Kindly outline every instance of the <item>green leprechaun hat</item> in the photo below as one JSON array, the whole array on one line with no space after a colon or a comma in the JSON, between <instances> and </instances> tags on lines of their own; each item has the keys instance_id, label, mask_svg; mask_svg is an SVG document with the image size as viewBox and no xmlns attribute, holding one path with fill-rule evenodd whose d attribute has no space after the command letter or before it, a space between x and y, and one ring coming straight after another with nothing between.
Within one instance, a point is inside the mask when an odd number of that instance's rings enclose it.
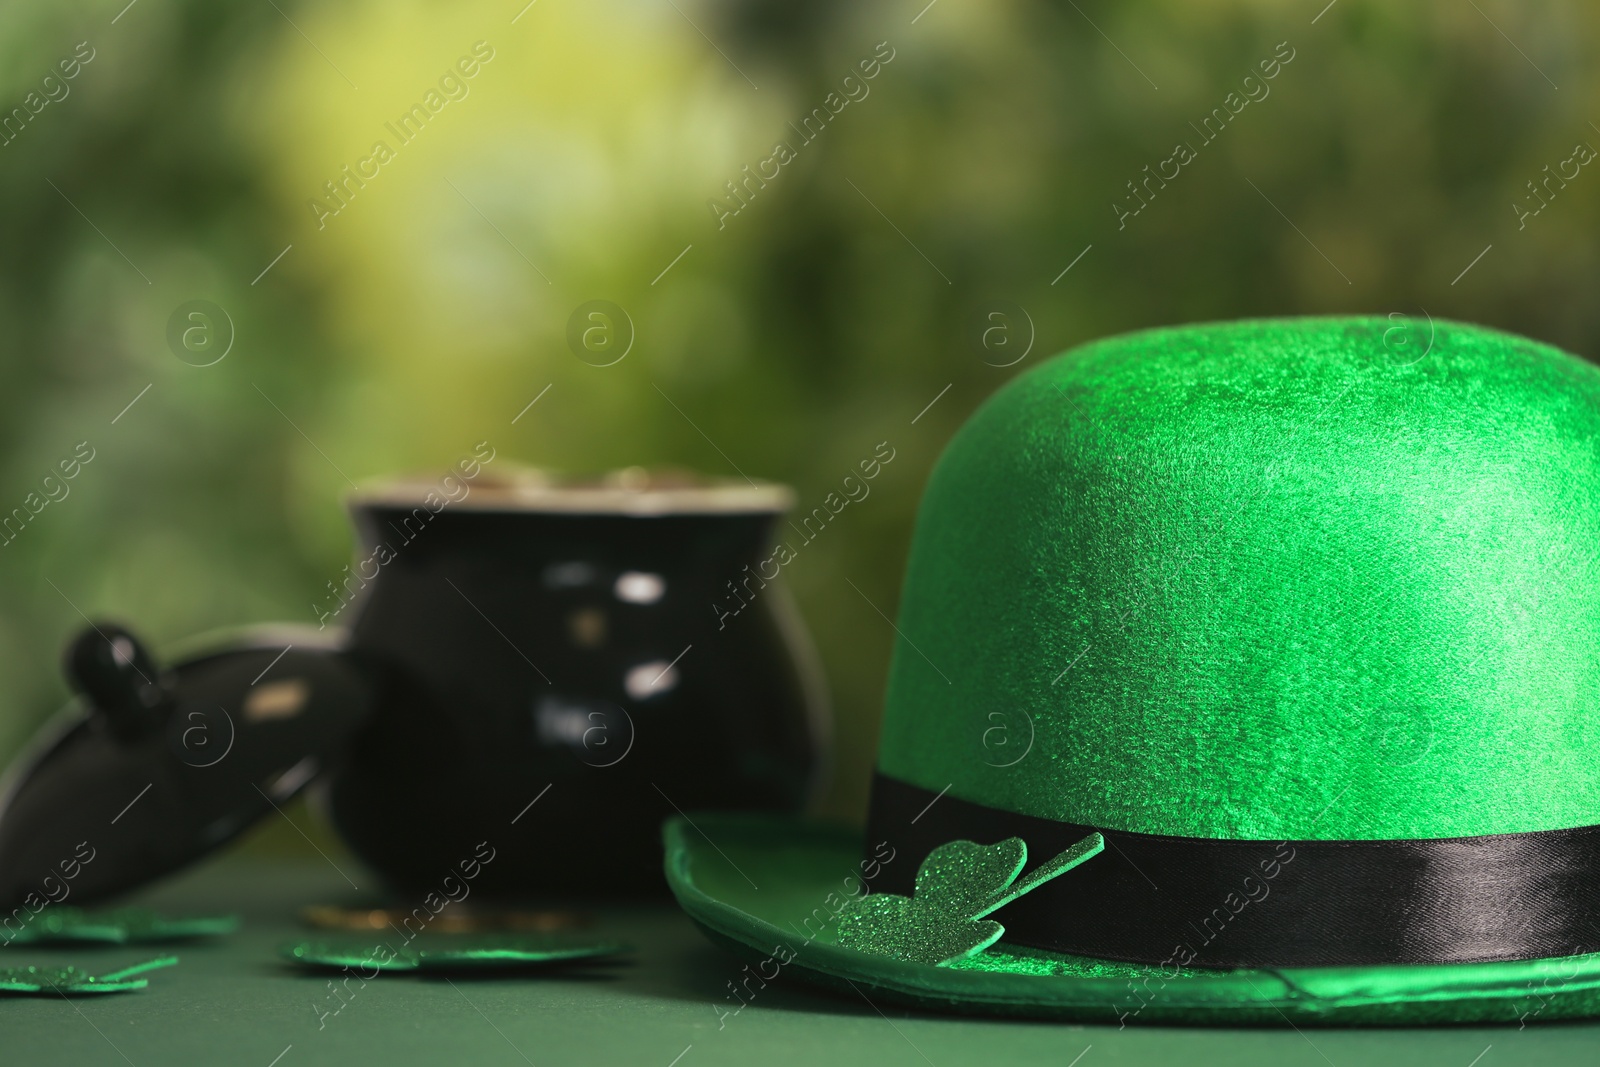
<instances>
[{"instance_id":1,"label":"green leprechaun hat","mask_svg":"<svg viewBox=\"0 0 1600 1067\"><path fill-rule=\"evenodd\" d=\"M1480 327L1396 316L1238 322L1149 331L1084 345L1018 378L987 402L948 446L925 491L906 575L867 834L750 816L699 816L667 825L667 876L682 905L712 938L747 957L763 982L781 971L893 1001L958 1010L1113 1022L1352 1023L1511 1022L1600 1015L1600 833L1600 370L1554 348Z\"/></svg>"}]
</instances>

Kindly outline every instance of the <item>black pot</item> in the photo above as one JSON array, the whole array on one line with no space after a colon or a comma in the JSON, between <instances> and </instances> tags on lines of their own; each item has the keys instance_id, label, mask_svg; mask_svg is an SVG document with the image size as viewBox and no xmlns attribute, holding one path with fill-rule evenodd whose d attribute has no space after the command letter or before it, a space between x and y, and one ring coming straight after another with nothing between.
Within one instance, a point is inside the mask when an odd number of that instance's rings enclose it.
<instances>
[{"instance_id":1,"label":"black pot","mask_svg":"<svg viewBox=\"0 0 1600 1067\"><path fill-rule=\"evenodd\" d=\"M456 477L435 485L403 482L351 500L362 549L339 591L353 593L351 653L379 682L375 715L327 786L331 817L353 851L404 891L434 888L463 861L492 853L474 884L475 891L504 894L649 893L661 890L659 826L667 814L721 809L797 811L818 785L825 701L810 644L781 584L750 578L770 547L772 526L791 501L780 486L689 484L635 473L584 487ZM726 612L734 586L754 610Z\"/></svg>"},{"instance_id":2,"label":"black pot","mask_svg":"<svg viewBox=\"0 0 1600 1067\"><path fill-rule=\"evenodd\" d=\"M0 782L0 940L12 939L49 901L87 903L119 895L192 862L237 836L315 780L351 849L409 897L450 892L465 871L476 892L508 896L661 893L659 825L671 812L724 809L797 811L816 786L826 712L812 649L781 585L755 574L790 494L780 486L694 484L632 472L594 485L554 487L530 477L491 484L481 462L435 484L397 483L351 502L363 549L320 612L321 630L267 627L203 640L163 670L131 632L108 622L93 623L69 645L65 671L79 698L41 731Z\"/></svg>"}]
</instances>

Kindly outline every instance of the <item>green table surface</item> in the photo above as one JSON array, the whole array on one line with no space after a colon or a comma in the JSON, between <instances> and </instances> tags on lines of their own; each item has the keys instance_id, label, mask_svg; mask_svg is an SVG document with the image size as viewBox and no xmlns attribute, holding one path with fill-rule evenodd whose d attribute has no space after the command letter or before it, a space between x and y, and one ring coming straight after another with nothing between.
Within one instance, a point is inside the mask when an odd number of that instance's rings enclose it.
<instances>
[{"instance_id":1,"label":"green table surface","mask_svg":"<svg viewBox=\"0 0 1600 1067\"><path fill-rule=\"evenodd\" d=\"M521 1065L634 1064L649 1067L703 1067L714 1064L901 1064L940 1067L1005 1064L1101 1067L1117 1064L1171 1064L1175 1067L1405 1064L1453 1067L1595 1063L1600 1057L1600 1024L1418 1030L1224 1030L1091 1026L949 1017L876 1007L779 979L736 1015L718 1018L740 966L707 943L671 905L596 908L596 931L626 939L639 949L632 963L583 971L451 980L387 973L361 986L336 1015L318 1016L333 1006L327 975L296 968L277 959L280 944L311 936L293 917L302 904L352 902L357 895L331 866L222 858L142 895L136 902L177 912L234 911L244 919L240 933L212 942L178 946L179 966L152 974L145 991L89 997L0 998L0 1064L97 1065L235 1064L250 1067L325 1065ZM105 970L168 950L11 947L0 949L2 966L67 963Z\"/></svg>"}]
</instances>

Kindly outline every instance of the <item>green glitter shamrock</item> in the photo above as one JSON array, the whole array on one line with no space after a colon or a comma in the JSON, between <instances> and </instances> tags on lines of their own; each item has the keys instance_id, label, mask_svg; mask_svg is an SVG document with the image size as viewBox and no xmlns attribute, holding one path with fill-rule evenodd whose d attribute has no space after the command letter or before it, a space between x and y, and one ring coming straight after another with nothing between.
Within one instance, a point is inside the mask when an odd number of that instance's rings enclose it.
<instances>
[{"instance_id":1,"label":"green glitter shamrock","mask_svg":"<svg viewBox=\"0 0 1600 1067\"><path fill-rule=\"evenodd\" d=\"M1104 838L1093 832L1036 869L1020 882L1015 881L1026 864L1027 850L1023 839L1013 837L986 847L967 840L952 841L933 850L918 868L913 897L877 892L861 898L839 915L837 943L844 947L916 963L947 965L988 948L1005 933L1002 924L983 917L1103 851Z\"/></svg>"},{"instance_id":2,"label":"green glitter shamrock","mask_svg":"<svg viewBox=\"0 0 1600 1067\"><path fill-rule=\"evenodd\" d=\"M138 963L105 975L95 976L71 966L58 968L30 966L0 970L0 992L27 995L75 995L108 993L141 989L148 985L148 980L141 976L146 972L176 964L178 958L169 956Z\"/></svg>"},{"instance_id":3,"label":"green glitter shamrock","mask_svg":"<svg viewBox=\"0 0 1600 1067\"><path fill-rule=\"evenodd\" d=\"M333 969L370 968L376 971L445 971L491 969L521 969L553 966L585 960L596 960L629 952L629 946L609 941L581 939L547 934L501 934L477 936L447 936L421 944L392 948L386 943L373 944L370 939L352 938L303 942L284 946L281 952L286 959L308 966Z\"/></svg>"},{"instance_id":4,"label":"green glitter shamrock","mask_svg":"<svg viewBox=\"0 0 1600 1067\"><path fill-rule=\"evenodd\" d=\"M141 908L129 908L92 912L69 906L55 906L46 910L10 938L10 944L56 944L79 943L128 944L160 943L223 935L234 932L239 926L238 917L229 915L180 917L172 918Z\"/></svg>"}]
</instances>

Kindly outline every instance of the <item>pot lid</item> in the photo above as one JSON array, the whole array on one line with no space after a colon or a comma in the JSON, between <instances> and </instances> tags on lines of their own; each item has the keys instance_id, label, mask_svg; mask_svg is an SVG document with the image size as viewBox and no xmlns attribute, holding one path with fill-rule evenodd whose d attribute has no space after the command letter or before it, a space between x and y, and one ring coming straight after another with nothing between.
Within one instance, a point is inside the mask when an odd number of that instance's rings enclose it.
<instances>
[{"instance_id":1,"label":"pot lid","mask_svg":"<svg viewBox=\"0 0 1600 1067\"><path fill-rule=\"evenodd\" d=\"M0 906L11 912L13 927L47 902L88 902L132 890L209 854L285 803L309 783L367 719L372 704L370 681L342 649L342 632L282 626L237 633L162 671L138 639L120 625L92 624L68 646L63 667L79 698L43 727L0 781Z\"/></svg>"}]
</instances>

